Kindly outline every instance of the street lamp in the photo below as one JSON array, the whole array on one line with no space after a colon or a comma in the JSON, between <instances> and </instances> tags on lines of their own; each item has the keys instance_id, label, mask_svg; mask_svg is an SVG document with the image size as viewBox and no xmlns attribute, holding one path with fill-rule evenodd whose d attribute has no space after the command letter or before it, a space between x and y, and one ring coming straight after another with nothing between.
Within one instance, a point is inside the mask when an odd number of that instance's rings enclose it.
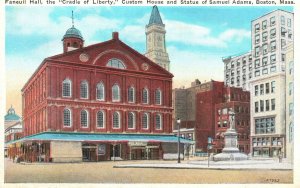
<instances>
[{"instance_id":1,"label":"street lamp","mask_svg":"<svg viewBox=\"0 0 300 188\"><path fill-rule=\"evenodd\" d=\"M208 142L207 146L208 160L208 166L209 168L210 154L209 152L212 147L212 139L209 135L208 137L208 141L206 142Z\"/></svg>"},{"instance_id":2,"label":"street lamp","mask_svg":"<svg viewBox=\"0 0 300 188\"><path fill-rule=\"evenodd\" d=\"M177 120L178 130L178 163L180 163L180 125L181 121L179 117Z\"/></svg>"}]
</instances>

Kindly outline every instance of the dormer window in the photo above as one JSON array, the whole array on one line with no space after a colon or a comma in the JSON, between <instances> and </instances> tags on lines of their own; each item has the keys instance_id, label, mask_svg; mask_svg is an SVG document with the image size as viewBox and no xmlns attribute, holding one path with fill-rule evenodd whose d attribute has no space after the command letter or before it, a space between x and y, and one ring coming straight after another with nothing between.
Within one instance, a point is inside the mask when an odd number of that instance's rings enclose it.
<instances>
[{"instance_id":1,"label":"dormer window","mask_svg":"<svg viewBox=\"0 0 300 188\"><path fill-rule=\"evenodd\" d=\"M114 58L112 59L110 59L107 64L107 67L111 67L121 69L125 69L126 68L124 64L121 60Z\"/></svg>"}]
</instances>

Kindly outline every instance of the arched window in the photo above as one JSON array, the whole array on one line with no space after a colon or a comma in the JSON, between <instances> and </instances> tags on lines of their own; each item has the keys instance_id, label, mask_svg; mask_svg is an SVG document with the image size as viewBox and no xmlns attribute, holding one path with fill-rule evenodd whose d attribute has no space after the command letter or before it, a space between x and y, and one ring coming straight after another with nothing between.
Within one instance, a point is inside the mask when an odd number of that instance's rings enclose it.
<instances>
[{"instance_id":1,"label":"arched window","mask_svg":"<svg viewBox=\"0 0 300 188\"><path fill-rule=\"evenodd\" d=\"M62 97L71 97L72 93L71 82L71 80L67 79L65 79L62 84Z\"/></svg>"},{"instance_id":2,"label":"arched window","mask_svg":"<svg viewBox=\"0 0 300 188\"><path fill-rule=\"evenodd\" d=\"M63 114L63 125L66 127L70 127L72 125L72 121L71 110L69 109L64 109Z\"/></svg>"},{"instance_id":3,"label":"arched window","mask_svg":"<svg viewBox=\"0 0 300 188\"><path fill-rule=\"evenodd\" d=\"M104 84L101 82L102 83L98 83L96 87L96 96L97 100L104 101L105 99L105 91Z\"/></svg>"},{"instance_id":4,"label":"arched window","mask_svg":"<svg viewBox=\"0 0 300 188\"><path fill-rule=\"evenodd\" d=\"M135 101L135 90L133 86L132 86L128 88L128 102L130 102L134 103Z\"/></svg>"},{"instance_id":5,"label":"arched window","mask_svg":"<svg viewBox=\"0 0 300 188\"><path fill-rule=\"evenodd\" d=\"M120 101L120 88L118 84L114 84L112 88L112 101Z\"/></svg>"},{"instance_id":6,"label":"arched window","mask_svg":"<svg viewBox=\"0 0 300 188\"><path fill-rule=\"evenodd\" d=\"M160 114L156 114L155 119L155 127L157 130L161 130L162 128L162 115Z\"/></svg>"},{"instance_id":7,"label":"arched window","mask_svg":"<svg viewBox=\"0 0 300 188\"><path fill-rule=\"evenodd\" d=\"M86 110L82 110L80 115L81 127L88 127L88 122L89 124L88 117L88 112Z\"/></svg>"},{"instance_id":8,"label":"arched window","mask_svg":"<svg viewBox=\"0 0 300 188\"><path fill-rule=\"evenodd\" d=\"M147 104L149 103L149 96L148 89L144 88L142 92L142 103Z\"/></svg>"},{"instance_id":9,"label":"arched window","mask_svg":"<svg viewBox=\"0 0 300 188\"><path fill-rule=\"evenodd\" d=\"M161 91L162 90L158 89L155 91L155 104L161 105L161 95L162 97Z\"/></svg>"},{"instance_id":10,"label":"arched window","mask_svg":"<svg viewBox=\"0 0 300 188\"><path fill-rule=\"evenodd\" d=\"M104 128L105 126L105 115L103 111L98 111L97 114L97 128Z\"/></svg>"},{"instance_id":11,"label":"arched window","mask_svg":"<svg viewBox=\"0 0 300 188\"><path fill-rule=\"evenodd\" d=\"M87 99L88 97L88 85L87 81L82 81L80 85L80 98Z\"/></svg>"},{"instance_id":12,"label":"arched window","mask_svg":"<svg viewBox=\"0 0 300 188\"><path fill-rule=\"evenodd\" d=\"M119 112L114 112L113 115L113 128L120 128L120 116Z\"/></svg>"},{"instance_id":13,"label":"arched window","mask_svg":"<svg viewBox=\"0 0 300 188\"><path fill-rule=\"evenodd\" d=\"M148 113L144 113L142 117L142 128L144 129L148 129L149 125L149 114Z\"/></svg>"},{"instance_id":14,"label":"arched window","mask_svg":"<svg viewBox=\"0 0 300 188\"><path fill-rule=\"evenodd\" d=\"M133 112L129 112L128 115L128 129L134 129L135 127L136 122L135 113Z\"/></svg>"},{"instance_id":15,"label":"arched window","mask_svg":"<svg viewBox=\"0 0 300 188\"><path fill-rule=\"evenodd\" d=\"M125 69L126 68L124 64L121 60L114 58L112 59L110 59L107 64L108 67L111 67L121 69Z\"/></svg>"}]
</instances>

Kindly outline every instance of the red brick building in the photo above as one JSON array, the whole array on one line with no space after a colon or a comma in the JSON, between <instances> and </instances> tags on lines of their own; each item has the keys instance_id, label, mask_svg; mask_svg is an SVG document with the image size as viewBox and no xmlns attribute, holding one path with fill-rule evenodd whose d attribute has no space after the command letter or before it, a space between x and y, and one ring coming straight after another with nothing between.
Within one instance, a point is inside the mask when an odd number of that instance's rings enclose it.
<instances>
[{"instance_id":1,"label":"red brick building","mask_svg":"<svg viewBox=\"0 0 300 188\"><path fill-rule=\"evenodd\" d=\"M112 33L112 39L107 41L85 47L83 38L79 30L73 25L63 37L63 53L45 59L22 89L23 105L23 118L25 138L20 141L25 160L33 161L39 159L58 162L69 161L93 161L117 159L157 159L168 158L173 153L177 153L177 139L172 133L172 74L163 68L121 41L117 32ZM159 16L158 10L154 16ZM156 24L152 20L151 24Z\"/></svg>"},{"instance_id":2,"label":"red brick building","mask_svg":"<svg viewBox=\"0 0 300 188\"><path fill-rule=\"evenodd\" d=\"M235 113L235 128L238 134L238 147L240 151L248 154L250 151L250 138L249 140L250 132L250 92L244 91L240 88L226 87L228 88L224 88L225 102L221 103L215 105L215 129L214 144L213 148L215 153L220 153L224 147L225 143L224 142L224 133L229 127L229 117L228 113L230 109L233 109Z\"/></svg>"},{"instance_id":3,"label":"red brick building","mask_svg":"<svg viewBox=\"0 0 300 188\"><path fill-rule=\"evenodd\" d=\"M244 91L240 88L229 87L225 87L224 82L212 81L204 83L197 81L197 84L193 83L191 88L183 89L177 89L173 90L175 109L175 117L181 117L182 121L181 128L187 128L191 129L193 124L195 139L195 148L196 152L207 152L207 147L208 137L212 137L214 141L213 152L218 153L222 151L224 144L224 138L223 133L229 128L229 124L227 112L231 108L233 108L236 114L236 130L238 134L238 143L241 152L249 153L249 149L250 140L249 142L250 126L250 102L249 104L250 96L249 92Z\"/></svg>"}]
</instances>

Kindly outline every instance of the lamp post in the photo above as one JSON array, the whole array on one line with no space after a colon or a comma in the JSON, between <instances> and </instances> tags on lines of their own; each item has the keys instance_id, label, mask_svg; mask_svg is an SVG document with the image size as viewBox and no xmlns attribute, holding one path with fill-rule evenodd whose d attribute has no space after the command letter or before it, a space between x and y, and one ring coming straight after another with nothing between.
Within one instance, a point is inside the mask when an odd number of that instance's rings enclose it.
<instances>
[{"instance_id":1,"label":"lamp post","mask_svg":"<svg viewBox=\"0 0 300 188\"><path fill-rule=\"evenodd\" d=\"M177 120L178 130L178 163L180 163L180 125L181 121L179 117Z\"/></svg>"},{"instance_id":2,"label":"lamp post","mask_svg":"<svg viewBox=\"0 0 300 188\"><path fill-rule=\"evenodd\" d=\"M209 168L210 157L210 153L209 152L212 147L212 139L209 135L208 140L207 150L208 156L208 166Z\"/></svg>"}]
</instances>

